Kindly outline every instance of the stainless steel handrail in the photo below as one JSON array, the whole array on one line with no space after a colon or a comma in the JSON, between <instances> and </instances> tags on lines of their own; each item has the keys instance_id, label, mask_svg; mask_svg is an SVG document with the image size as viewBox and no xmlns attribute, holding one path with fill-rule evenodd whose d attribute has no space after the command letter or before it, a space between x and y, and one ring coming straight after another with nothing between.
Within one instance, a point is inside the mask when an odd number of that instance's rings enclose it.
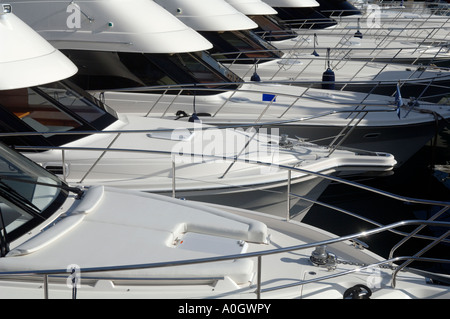
<instances>
[{"instance_id":1,"label":"stainless steel handrail","mask_svg":"<svg viewBox=\"0 0 450 319\"><path fill-rule=\"evenodd\" d=\"M359 233L339 237L312 243L293 246L262 251L198 259L183 260L164 262L143 264L123 265L104 267L91 267L79 269L80 272L85 273L107 272L116 271L146 269L168 267L206 263L258 257L258 262L257 269L261 269L261 257L277 254L302 250L347 241L380 233L387 230L410 225L421 225L450 227L450 222L423 221L413 220L406 220ZM424 261L444 263L450 263L448 259L428 258L417 256L402 256L359 267L353 269L309 280L299 281L300 282L265 289L261 289L261 278L258 274L257 286L255 292L260 298L260 293L292 287L304 285L309 283L322 281L328 279L343 276L355 272L381 265L388 264L403 260L410 261ZM47 276L67 274L71 272L67 269L50 269L44 270L15 271L0 272L0 277L5 277L31 275L44 275L44 287L48 288ZM395 277L398 271L395 271L391 283L395 284ZM44 297L50 296L48 290L44 290ZM443 235L434 242L439 243ZM133 278L126 278L132 282ZM133 280L142 280L142 278L137 278ZM444 235L448 235L449 231ZM114 278L109 279L114 281Z\"/></svg>"},{"instance_id":2,"label":"stainless steel handrail","mask_svg":"<svg viewBox=\"0 0 450 319\"><path fill-rule=\"evenodd\" d=\"M278 125L283 125L306 121L333 115L346 113L353 114L355 119L360 113L364 114L360 120L365 117L368 113L395 112L394 108L390 109L376 110L363 109L357 110L358 109L350 110L331 111L316 115L297 119L282 120L267 122L261 122L250 124L222 125L220 127L208 126L196 126L193 128L188 128L182 127L183 130L200 131L215 129L216 130L222 130L230 128L237 129L250 128L250 129L266 127L272 127ZM80 181L81 184L96 165L105 154L105 150L111 150L114 143L121 134L144 133L167 132L171 132L175 129L150 129L146 130L114 130L92 131L76 131L52 132L52 135L82 135L115 134L115 136L106 148L96 149L102 151L102 153L85 174ZM342 143L344 138L349 135L360 121L358 121L345 135L344 133L350 126L353 120L348 123L348 124L335 138L330 145L330 156ZM49 132L10 132L6 133L0 133L0 137L37 136L45 135ZM63 171L65 174L65 149L60 147L62 154ZM337 145L333 145L338 138L342 139ZM93 148L87 148L85 149L93 150ZM65 179L65 175L64 173L63 179ZM53 148L46 148L47 150ZM131 152L134 150L128 150Z\"/></svg>"},{"instance_id":3,"label":"stainless steel handrail","mask_svg":"<svg viewBox=\"0 0 450 319\"><path fill-rule=\"evenodd\" d=\"M276 166L281 169L288 170L299 173L307 174L343 184L344 184L358 188L377 194L397 200L410 203L441 206L450 206L450 202L429 200L412 198L404 196L397 195L384 191L368 186L334 176L329 175L318 172L312 171L297 167L293 167L280 164ZM66 150L101 151L139 153L145 153L160 154L174 156L170 151L152 150L143 150L115 148L78 147L32 146L16 146L15 150ZM249 160L237 158L236 156L221 156L206 154L197 154L192 153L188 154L183 154L183 156L187 156L203 158L234 161L238 161L263 166L272 166L273 163L264 162L256 160Z\"/></svg>"},{"instance_id":4,"label":"stainless steel handrail","mask_svg":"<svg viewBox=\"0 0 450 319\"><path fill-rule=\"evenodd\" d=\"M332 62L341 63L349 62L353 60L358 61L358 58L354 59L348 54L351 52L368 52L371 58L366 62L372 62L378 54L387 50L396 52L390 55L390 62L375 62L381 65L403 65L395 60L404 53L411 57L411 53L406 50L417 50L426 48L422 46L426 39L421 39L419 45L408 47L349 47L338 47L340 42L337 42L336 46L331 49L331 54L328 60ZM304 66L300 71L293 79L295 82L305 70L306 70L312 61L327 61L327 59L321 56L311 56L309 51L313 49L299 46L290 48L277 49L276 51L286 51L290 54L286 57L279 57L275 59L280 62L279 69L274 71L275 72L268 80L272 81L276 79L276 75L283 70L283 61L290 61L292 60L305 61L309 60L308 65ZM253 64L249 64L248 62L255 62L255 58L240 57L240 55L247 53L271 52L275 50L266 49L266 50L231 52L220 52L221 58L216 58L220 63L233 65L240 61L247 62L248 70L244 75L240 76L245 79L250 73L254 71ZM433 61L436 60L443 49L446 45L436 45L437 52L429 53L425 50L416 56L416 60L428 54ZM260 57L256 62L263 63L269 61L273 61L274 58L264 58ZM317 45L315 49L317 51L330 49L329 47ZM303 53L307 50L308 55L295 56L294 53ZM238 57L226 58L228 55L232 56L238 53L240 54ZM366 65L363 65L358 72L359 74ZM446 54L443 58L450 59ZM347 81L351 82L355 76L351 79ZM441 67L444 70L449 68ZM407 39L411 42L411 37ZM397 39L391 39L392 42ZM346 52L345 56L341 55ZM213 57L217 54L212 54ZM373 53L378 52L377 54Z\"/></svg>"},{"instance_id":5,"label":"stainless steel handrail","mask_svg":"<svg viewBox=\"0 0 450 319\"><path fill-rule=\"evenodd\" d=\"M266 86L259 89L252 88L251 90L242 88L243 84L255 84L255 82L243 82L221 83L202 83L201 88L198 84L194 90L208 94L228 93L233 94L240 92L247 93L265 93L288 97L293 99L298 98L302 94L283 93L271 91ZM440 75L417 78L408 78L392 80L359 80L347 81L337 80L333 82L340 87L351 83L352 84L370 87L377 85L381 87L388 85L392 85L392 83L396 83L400 80L402 84L419 84L424 86L433 79L445 79L450 78L450 74L440 74ZM193 89L195 85L183 84L176 85L168 85L140 87L134 87L96 91L89 91L94 94L99 94L119 92L129 93L138 92L148 92L146 93L158 92L162 90L168 90L162 95L178 98L180 94L173 95L168 93L172 91L177 92L181 90L186 90ZM278 84L296 86L310 88L318 87L325 82L321 81L280 80L272 81L267 80L260 83L265 84ZM345 103L345 105L357 105L361 103L353 102L351 103ZM226 86L232 87L238 85L240 89L226 88ZM228 102L232 98L231 96L224 102ZM443 87L435 84L431 86ZM326 92L333 92L333 90L326 90ZM218 86L213 88L207 86ZM158 101L162 100L158 96ZM172 105L175 102L171 101ZM386 105L384 104L376 104L379 105Z\"/></svg>"},{"instance_id":6,"label":"stainless steel handrail","mask_svg":"<svg viewBox=\"0 0 450 319\"><path fill-rule=\"evenodd\" d=\"M290 193L290 195L301 199L301 200L309 202L313 204L328 208L335 211L352 217L359 220L373 225L377 227L382 227L382 224L366 217L336 206L316 200L312 200L304 196L299 195ZM424 225L423 227L419 227L411 233L406 233L404 232L391 230L392 233L404 237L397 244L393 246L389 255L389 259L393 258L394 251L404 243L408 240L412 238L428 240L434 240L434 237L423 235L418 234L420 230L424 229ZM450 206L444 206L439 212L434 215L428 220L432 221L435 220L450 209ZM441 242L450 243L450 239L445 239Z\"/></svg>"},{"instance_id":7,"label":"stainless steel handrail","mask_svg":"<svg viewBox=\"0 0 450 319\"><path fill-rule=\"evenodd\" d=\"M91 90L88 92L95 94L99 94L107 92L122 92L126 93L135 92L159 92L163 90L169 90L164 94L169 96L168 92L172 91L187 90L192 90L210 92L213 94L239 91L230 87L241 86L245 84L255 84L255 82L240 81L242 82L231 82L227 83L219 82L211 82L199 84L179 84L163 85L147 86L131 87L102 90ZM357 80L349 81L337 80L334 82L341 85L348 84L349 82L361 85L373 86L372 85L380 82L380 85L388 85L392 83L397 83L398 79L394 80ZM264 84L292 84L298 86L307 86L311 84L319 85L323 83L323 81L306 81L298 80L294 81L290 80L288 81L280 80L270 81L269 80L261 82ZM399 80L406 83L411 83L427 81L437 77L435 76L430 76L425 78L409 79L407 78ZM258 90L248 90L249 92L264 93L274 93L267 90L267 87L262 87ZM450 76L450 75L441 74L438 78L445 78ZM450 68L438 67L438 69L446 70L450 70ZM285 95L295 97L296 95L286 93ZM392 65L396 63L388 63ZM402 66L400 63L396 65ZM421 66L425 68L429 66ZM171 93L170 96L174 96ZM432 68L435 69L434 65Z\"/></svg>"},{"instance_id":8,"label":"stainless steel handrail","mask_svg":"<svg viewBox=\"0 0 450 319\"><path fill-rule=\"evenodd\" d=\"M265 81L264 84L282 84L299 86L305 89L298 95L271 91L263 87L259 90L239 88L240 90L223 88L224 87L216 88L200 87L196 86L196 91L201 92L230 93L224 96L224 102L216 109L212 109L211 118L217 117L219 113L227 107L228 103L233 104L232 99L236 93L263 94L272 94L276 98L284 97L288 99L292 99L292 103L288 106L279 117L283 117L289 109L290 109L298 102L300 98L308 100L320 100L319 97L308 95L307 93L316 86L320 85L324 82L319 81L315 82L309 81ZM163 90L167 93L173 91L187 90L195 85L171 85L169 86L163 86L143 87L108 90L108 92L132 92L137 91L142 92L144 91L149 93ZM374 106L388 106L388 103L368 103L364 101L368 97L367 93L362 96L360 101L348 102L340 102L332 100L326 100L331 105L345 105L356 108L362 105L367 107ZM428 89L436 87L436 84L427 84L433 77L428 78L416 79L402 79L401 82L404 85L412 83L423 86ZM355 85L366 85L372 88L377 87L381 87L386 84L392 85L393 81L351 81ZM273 100L270 100L260 114L255 114L255 121L260 120L264 114L273 104ZM171 95L171 100L169 105L164 112L165 115L169 108L181 94L175 96ZM430 103L423 100L429 97L422 94L421 106ZM347 81L335 81L334 83L338 86L344 85L348 83ZM222 83L205 83L204 86L219 85L225 85ZM231 83L229 85L236 85L245 84L249 82ZM104 94L104 90L92 93ZM440 81L448 76L439 76ZM154 109L157 104L153 104L150 108ZM440 95L433 95L434 99ZM394 110L394 101L392 101L392 106ZM443 98L447 93L442 93ZM161 97L157 99L160 101ZM447 77L450 79L450 75Z\"/></svg>"},{"instance_id":9,"label":"stainless steel handrail","mask_svg":"<svg viewBox=\"0 0 450 319\"><path fill-rule=\"evenodd\" d=\"M306 121L320 117L338 114L353 113L376 113L395 112L395 109L372 109L356 110L352 109L346 110L335 110L321 113L310 117L294 118L274 121L243 124L237 124L221 125L220 127L204 125L193 128L185 127L182 123L179 129L188 130L206 130L215 129L220 130L230 128L239 128L264 127L299 122ZM165 129L160 129L124 130L112 130L92 131L88 130L80 131L52 131L51 135L71 135L114 134L148 133L167 132L171 132L178 129L169 128ZM50 132L39 132L0 132L0 137L36 136L44 135L48 135Z\"/></svg>"}]
</instances>

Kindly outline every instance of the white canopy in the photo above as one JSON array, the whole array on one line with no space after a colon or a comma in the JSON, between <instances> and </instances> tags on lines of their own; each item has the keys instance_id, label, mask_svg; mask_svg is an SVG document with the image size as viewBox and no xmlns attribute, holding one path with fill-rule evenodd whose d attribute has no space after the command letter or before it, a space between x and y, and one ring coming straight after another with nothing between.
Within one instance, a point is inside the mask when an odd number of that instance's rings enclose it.
<instances>
[{"instance_id":1,"label":"white canopy","mask_svg":"<svg viewBox=\"0 0 450 319\"><path fill-rule=\"evenodd\" d=\"M258 25L250 19L243 13L239 11L224 0L210 0L206 1L202 0L154 0L188 26L198 31L229 31L255 29Z\"/></svg>"},{"instance_id":2,"label":"white canopy","mask_svg":"<svg viewBox=\"0 0 450 319\"><path fill-rule=\"evenodd\" d=\"M263 1L273 7L317 7L321 5L315 0L265 0Z\"/></svg>"},{"instance_id":3,"label":"white canopy","mask_svg":"<svg viewBox=\"0 0 450 319\"><path fill-rule=\"evenodd\" d=\"M56 81L67 78L73 75L77 72L77 67L66 57L16 16L12 13L6 13L1 9L0 18L0 35L2 46L0 53L0 90L14 89L33 86ZM4 7L7 5L0 5Z\"/></svg>"},{"instance_id":4,"label":"white canopy","mask_svg":"<svg viewBox=\"0 0 450 319\"><path fill-rule=\"evenodd\" d=\"M96 50L159 53L173 53L203 51L212 48L212 44L191 28L187 26L153 1L143 0L88 0L73 2L57 0L36 1L10 0L15 14L40 33L55 46L60 49L68 48L69 43L71 48Z\"/></svg>"},{"instance_id":5,"label":"white canopy","mask_svg":"<svg viewBox=\"0 0 450 319\"><path fill-rule=\"evenodd\" d=\"M271 7L271 6L264 2L260 0L226 0L227 4L228 3L241 12L247 15L276 15L277 11Z\"/></svg>"}]
</instances>

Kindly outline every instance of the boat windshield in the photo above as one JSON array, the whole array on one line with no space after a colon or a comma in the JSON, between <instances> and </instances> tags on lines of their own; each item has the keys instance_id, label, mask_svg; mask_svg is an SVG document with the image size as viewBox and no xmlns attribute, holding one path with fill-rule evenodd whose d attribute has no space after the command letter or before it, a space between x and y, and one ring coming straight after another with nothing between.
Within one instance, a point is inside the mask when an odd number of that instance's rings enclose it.
<instances>
[{"instance_id":1,"label":"boat windshield","mask_svg":"<svg viewBox=\"0 0 450 319\"><path fill-rule=\"evenodd\" d=\"M247 64L260 63L280 58L284 55L282 52L252 32L245 30L238 31L214 32L209 31L200 33L214 45L211 51L213 57L222 62L229 62ZM237 58L239 60L233 60Z\"/></svg>"},{"instance_id":2,"label":"boat windshield","mask_svg":"<svg viewBox=\"0 0 450 319\"><path fill-rule=\"evenodd\" d=\"M65 185L61 180L27 158L1 143L0 145L0 238L2 257L8 250L8 243L16 239L24 234L56 212L68 195Z\"/></svg>"},{"instance_id":3,"label":"boat windshield","mask_svg":"<svg viewBox=\"0 0 450 319\"><path fill-rule=\"evenodd\" d=\"M196 84L200 87L211 89L224 87L235 88L238 82L242 82L238 76L212 58L205 52L170 54L158 54L123 52L92 51L82 50L62 50L78 67L79 71L72 79L85 90L105 90L177 85ZM215 94L213 90L204 94ZM173 91L168 93L179 94ZM199 90L196 94L201 94Z\"/></svg>"},{"instance_id":4,"label":"boat windshield","mask_svg":"<svg viewBox=\"0 0 450 319\"><path fill-rule=\"evenodd\" d=\"M320 6L319 8L321 13L322 13L328 17L332 17L333 16L337 17L344 16L359 15L363 14L353 5L346 0L318 0Z\"/></svg>"},{"instance_id":5,"label":"boat windshield","mask_svg":"<svg viewBox=\"0 0 450 319\"><path fill-rule=\"evenodd\" d=\"M57 82L34 87L0 91L0 130L4 132L34 132L47 133L40 136L40 143L56 145L61 145L79 138L82 135L65 135L53 134L57 132L101 130L117 120L115 113L86 93L69 82ZM5 143L17 145L23 145L23 136L15 139L8 138ZM38 141L32 142L28 140L27 144L34 144Z\"/></svg>"},{"instance_id":6,"label":"boat windshield","mask_svg":"<svg viewBox=\"0 0 450 319\"><path fill-rule=\"evenodd\" d=\"M325 16L320 12L315 10L311 7L285 8L275 7L278 13L275 19L283 21L284 23L292 28L313 29L321 29L330 28L337 25L337 22L333 18Z\"/></svg>"},{"instance_id":7,"label":"boat windshield","mask_svg":"<svg viewBox=\"0 0 450 319\"><path fill-rule=\"evenodd\" d=\"M249 16L254 22L258 24L258 28L254 32L262 38L267 41L281 41L295 38L299 35L289 27L285 25L282 21L276 20L273 16L257 15Z\"/></svg>"}]
</instances>

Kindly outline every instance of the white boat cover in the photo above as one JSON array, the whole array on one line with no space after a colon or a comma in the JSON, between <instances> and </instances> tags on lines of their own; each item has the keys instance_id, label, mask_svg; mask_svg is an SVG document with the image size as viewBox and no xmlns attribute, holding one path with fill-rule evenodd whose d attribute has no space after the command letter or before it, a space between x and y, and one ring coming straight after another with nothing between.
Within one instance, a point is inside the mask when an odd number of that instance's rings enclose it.
<instances>
[{"instance_id":1,"label":"white boat cover","mask_svg":"<svg viewBox=\"0 0 450 319\"><path fill-rule=\"evenodd\" d=\"M174 53L204 51L212 48L212 44L194 30L183 23L156 3L152 1L142 0L88 0L75 2L52 0L34 2L18 0L10 2L16 15L46 38L52 44L59 49L65 48L116 51L156 53Z\"/></svg>"},{"instance_id":2,"label":"white boat cover","mask_svg":"<svg viewBox=\"0 0 450 319\"><path fill-rule=\"evenodd\" d=\"M6 258L1 259L0 270L24 269L48 269L55 267L63 269L75 261L81 267L138 264L210 257L245 252L246 247L245 242L266 243L268 234L267 226L263 223L200 204L142 192L137 197L135 192L97 186L89 189L83 201L71 214L43 232L11 250ZM115 277L129 278L134 276L159 279L164 278L174 280L178 278L214 278L227 276L239 284L250 281L253 275L253 262L247 259L192 265L110 273L101 273L102 277ZM216 249L220 245L220 250L211 250L211 241ZM50 256L59 256L56 260ZM128 206L133 201L133 207Z\"/></svg>"},{"instance_id":3,"label":"white boat cover","mask_svg":"<svg viewBox=\"0 0 450 319\"><path fill-rule=\"evenodd\" d=\"M265 0L263 1L273 7L317 7L321 5L315 0Z\"/></svg>"},{"instance_id":4,"label":"white boat cover","mask_svg":"<svg viewBox=\"0 0 450 319\"><path fill-rule=\"evenodd\" d=\"M4 90L21 88L35 86L64 79L74 75L77 71L77 67L66 57L51 45L31 28L12 13L2 13L0 16L0 37L3 48L12 48L7 50L0 50L0 90Z\"/></svg>"},{"instance_id":5,"label":"white boat cover","mask_svg":"<svg viewBox=\"0 0 450 319\"><path fill-rule=\"evenodd\" d=\"M188 26L198 31L224 31L247 30L257 28L257 24L250 19L244 14L223 0L210 0L206 1L202 0L154 0L164 8Z\"/></svg>"},{"instance_id":6,"label":"white boat cover","mask_svg":"<svg viewBox=\"0 0 450 319\"><path fill-rule=\"evenodd\" d=\"M276 15L277 11L271 7L271 6L264 2L260 0L226 0L227 4L228 3L241 12L247 15Z\"/></svg>"}]
</instances>

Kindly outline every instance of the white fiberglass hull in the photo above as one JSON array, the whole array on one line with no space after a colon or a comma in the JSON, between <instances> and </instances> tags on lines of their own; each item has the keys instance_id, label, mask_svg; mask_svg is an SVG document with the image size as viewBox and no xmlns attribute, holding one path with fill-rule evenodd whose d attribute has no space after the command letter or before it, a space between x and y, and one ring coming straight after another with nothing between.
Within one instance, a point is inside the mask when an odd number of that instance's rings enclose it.
<instances>
[{"instance_id":1,"label":"white fiberglass hull","mask_svg":"<svg viewBox=\"0 0 450 319\"><path fill-rule=\"evenodd\" d=\"M384 126L374 127L356 127L344 142L345 146L352 149L363 149L369 151L381 150L384 152L394 154L397 161L397 167L399 167L415 154L426 144L435 137L437 132L441 130L442 126L431 120L430 122L413 125L398 126L388 127ZM291 135L291 136L300 130L309 141L322 145L328 145L333 141L334 137L341 133L342 127L331 126L327 127L314 125L298 127L285 125L279 127L280 132Z\"/></svg>"},{"instance_id":2,"label":"white fiberglass hull","mask_svg":"<svg viewBox=\"0 0 450 319\"><path fill-rule=\"evenodd\" d=\"M258 188L241 188L233 192L221 191L177 193L176 197L209 203L223 205L232 205L240 208L247 209L289 219L293 219L300 221L304 218L313 205L313 201L317 200L329 184L330 180L325 179L318 177L313 178L306 178L299 180L293 180L289 188L289 201L288 198L288 185L268 185ZM299 197L306 197L308 201L303 200ZM165 194L170 196L170 193Z\"/></svg>"},{"instance_id":3,"label":"white fiberglass hull","mask_svg":"<svg viewBox=\"0 0 450 319\"><path fill-rule=\"evenodd\" d=\"M450 32L448 25L448 16L434 14L421 3L406 3L407 8L384 5L369 4L364 7L365 13L361 15L340 16L337 20L338 24L335 28L315 29L297 29L299 36L295 39L283 41L278 41L271 43L280 49L299 49L305 53L302 49L308 49L311 55L314 47L321 48L316 51L323 56L325 48L330 48L336 57L384 62L392 62L409 64L413 63L417 65L422 64L426 65L433 63L448 67L449 53L446 43Z\"/></svg>"}]
</instances>

